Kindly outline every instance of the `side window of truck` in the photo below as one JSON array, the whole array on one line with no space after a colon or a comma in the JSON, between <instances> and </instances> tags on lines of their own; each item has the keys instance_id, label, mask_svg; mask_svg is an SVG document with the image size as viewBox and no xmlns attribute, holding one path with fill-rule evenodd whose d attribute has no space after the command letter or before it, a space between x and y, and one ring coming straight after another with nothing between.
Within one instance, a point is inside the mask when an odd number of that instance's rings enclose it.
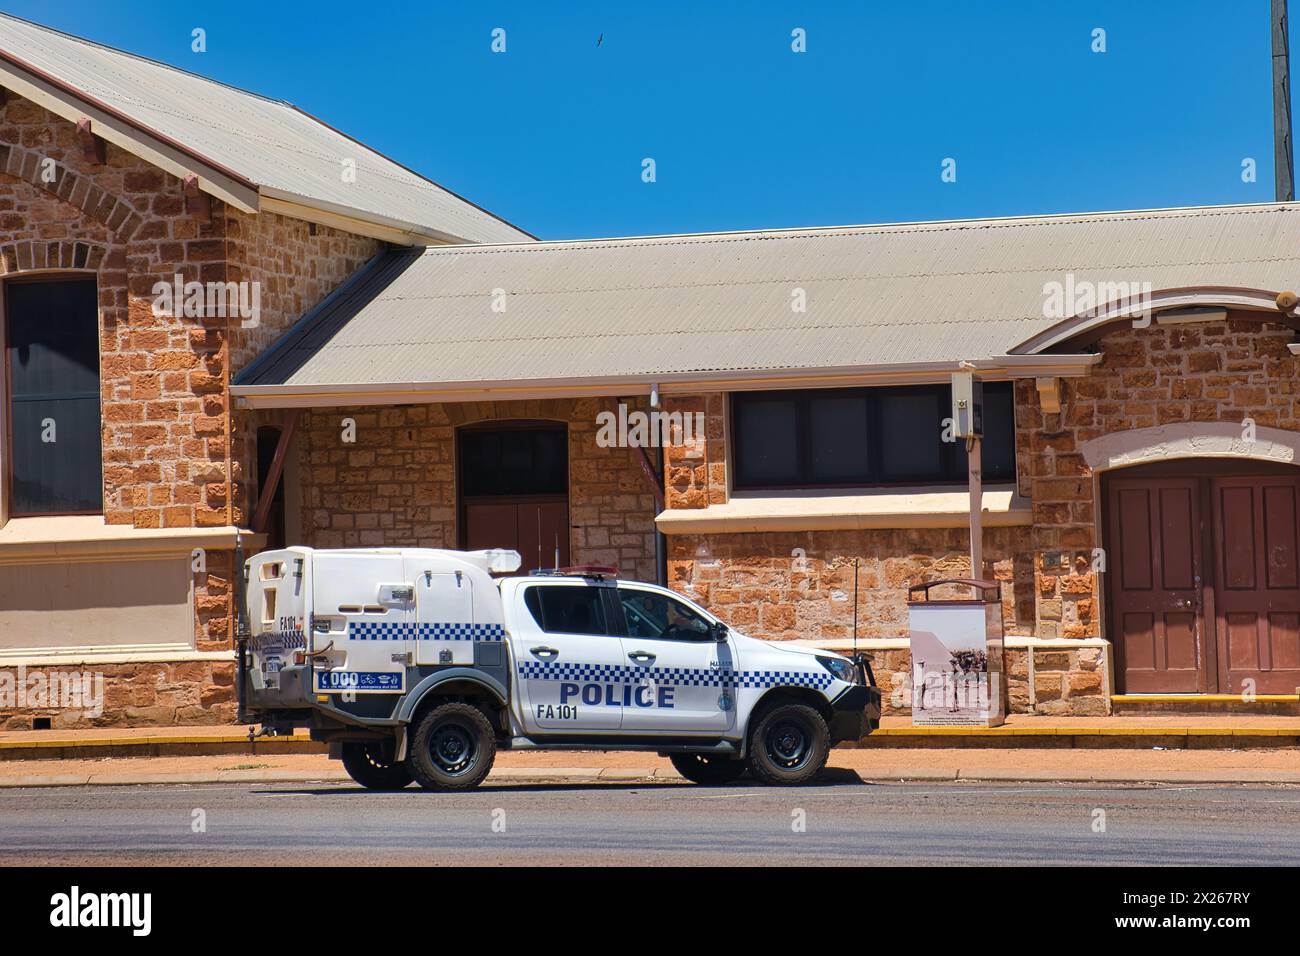
<instances>
[{"instance_id":1,"label":"side window of truck","mask_svg":"<svg viewBox=\"0 0 1300 956\"><path fill-rule=\"evenodd\" d=\"M667 596L653 592L620 588L618 594L624 613L628 637L699 640L709 637L709 622L683 603Z\"/></svg>"},{"instance_id":2,"label":"side window of truck","mask_svg":"<svg viewBox=\"0 0 1300 956\"><path fill-rule=\"evenodd\" d=\"M530 586L524 591L525 604L540 628L547 633L607 635L608 631L601 588L581 586Z\"/></svg>"}]
</instances>

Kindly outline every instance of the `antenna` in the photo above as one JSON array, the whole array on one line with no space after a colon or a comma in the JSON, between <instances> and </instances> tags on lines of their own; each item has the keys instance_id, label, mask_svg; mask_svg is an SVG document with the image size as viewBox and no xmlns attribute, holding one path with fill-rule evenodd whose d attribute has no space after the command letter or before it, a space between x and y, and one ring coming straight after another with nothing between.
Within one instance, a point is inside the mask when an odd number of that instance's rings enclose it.
<instances>
[{"instance_id":1,"label":"antenna","mask_svg":"<svg viewBox=\"0 0 1300 956\"><path fill-rule=\"evenodd\" d=\"M853 626L852 630L853 646L853 654L856 659L858 648L858 591L859 569L860 559L855 558L853 563L854 573L853 612Z\"/></svg>"},{"instance_id":2,"label":"antenna","mask_svg":"<svg viewBox=\"0 0 1300 956\"><path fill-rule=\"evenodd\" d=\"M1275 174L1275 200L1279 202L1289 202L1294 200L1291 100L1290 92L1287 0L1272 0L1270 13L1272 46Z\"/></svg>"}]
</instances>

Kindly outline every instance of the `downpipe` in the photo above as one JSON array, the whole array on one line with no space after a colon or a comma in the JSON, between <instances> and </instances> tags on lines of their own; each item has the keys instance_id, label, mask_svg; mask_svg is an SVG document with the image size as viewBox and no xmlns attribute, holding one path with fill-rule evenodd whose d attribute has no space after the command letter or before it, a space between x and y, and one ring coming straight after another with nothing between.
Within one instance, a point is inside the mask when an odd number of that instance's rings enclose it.
<instances>
[{"instance_id":1,"label":"downpipe","mask_svg":"<svg viewBox=\"0 0 1300 956\"><path fill-rule=\"evenodd\" d=\"M237 655L236 691L237 701L237 722L241 724L251 724L247 709L248 642L250 634L245 608L246 602L247 572L240 530L236 530L236 541L234 554L235 566L235 639Z\"/></svg>"}]
</instances>

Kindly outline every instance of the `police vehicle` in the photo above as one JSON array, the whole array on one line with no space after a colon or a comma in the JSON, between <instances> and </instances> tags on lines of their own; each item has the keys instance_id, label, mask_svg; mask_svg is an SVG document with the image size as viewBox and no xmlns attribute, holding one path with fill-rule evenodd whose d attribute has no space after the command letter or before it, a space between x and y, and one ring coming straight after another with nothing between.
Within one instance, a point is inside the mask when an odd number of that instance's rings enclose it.
<instances>
[{"instance_id":1,"label":"police vehicle","mask_svg":"<svg viewBox=\"0 0 1300 956\"><path fill-rule=\"evenodd\" d=\"M240 719L275 735L306 726L314 740L326 741L353 779L369 789L402 788L414 780L426 789L470 789L486 778L498 749L646 750L666 755L685 778L704 785L731 782L746 772L767 784L801 784L814 779L835 742L860 739L879 724L880 696L866 660L748 638L666 587L618 579L613 569L588 567L504 577L521 564L517 552L420 549L316 549L295 547L260 553L243 564L238 681Z\"/></svg>"}]
</instances>

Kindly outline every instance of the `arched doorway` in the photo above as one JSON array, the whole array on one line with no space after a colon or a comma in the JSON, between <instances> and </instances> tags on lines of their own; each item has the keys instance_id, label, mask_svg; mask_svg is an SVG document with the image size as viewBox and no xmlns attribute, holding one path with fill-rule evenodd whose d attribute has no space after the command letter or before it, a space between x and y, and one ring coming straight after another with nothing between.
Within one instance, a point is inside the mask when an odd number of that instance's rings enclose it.
<instances>
[{"instance_id":1,"label":"arched doorway","mask_svg":"<svg viewBox=\"0 0 1300 956\"><path fill-rule=\"evenodd\" d=\"M1300 685L1300 467L1282 463L1225 457L1166 460L1106 471L1101 478L1108 634L1115 647L1117 687L1121 693L1293 694Z\"/></svg>"},{"instance_id":2,"label":"arched doorway","mask_svg":"<svg viewBox=\"0 0 1300 956\"><path fill-rule=\"evenodd\" d=\"M463 426L457 431L458 521L460 547L467 549L503 548L519 551L525 569L568 565L570 561L570 536L568 490L568 436L566 423L549 421L492 421Z\"/></svg>"}]
</instances>

